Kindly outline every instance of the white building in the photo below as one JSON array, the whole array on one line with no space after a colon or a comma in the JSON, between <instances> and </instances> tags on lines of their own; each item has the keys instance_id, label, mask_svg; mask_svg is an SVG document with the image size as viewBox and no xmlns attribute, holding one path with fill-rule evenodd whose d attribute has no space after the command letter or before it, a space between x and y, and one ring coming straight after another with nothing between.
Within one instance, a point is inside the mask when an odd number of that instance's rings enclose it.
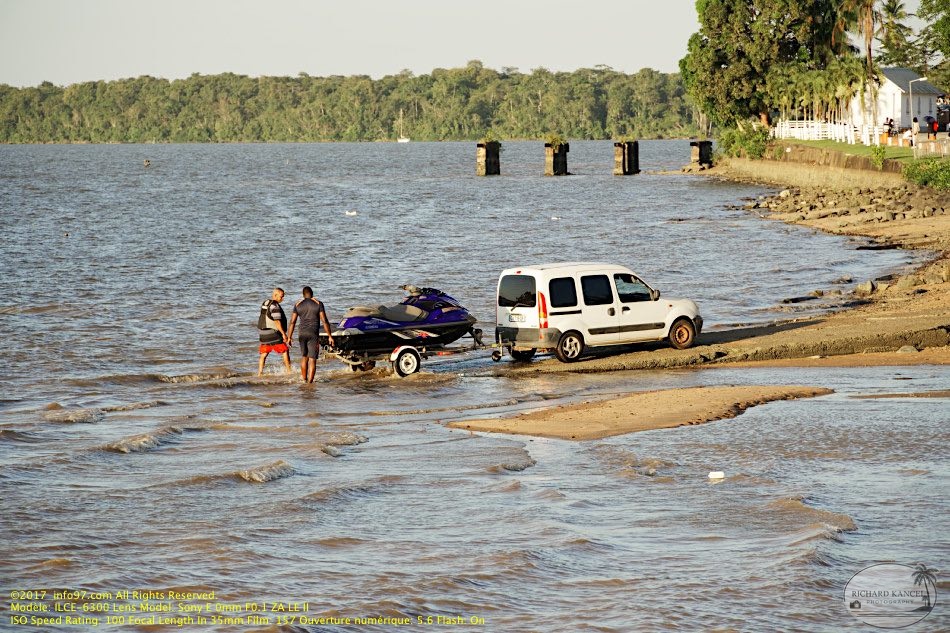
<instances>
[{"instance_id":1,"label":"white building","mask_svg":"<svg viewBox=\"0 0 950 633\"><path fill-rule=\"evenodd\" d=\"M928 116L937 118L937 101L946 93L919 76L915 71L904 68L895 67L881 69L884 79L877 92L877 112L875 121L870 95L864 95L865 101L863 108L861 94L854 98L850 105L852 125L859 127L864 125L881 126L887 118L891 118L899 128L911 128L914 116L921 122Z\"/></svg>"}]
</instances>

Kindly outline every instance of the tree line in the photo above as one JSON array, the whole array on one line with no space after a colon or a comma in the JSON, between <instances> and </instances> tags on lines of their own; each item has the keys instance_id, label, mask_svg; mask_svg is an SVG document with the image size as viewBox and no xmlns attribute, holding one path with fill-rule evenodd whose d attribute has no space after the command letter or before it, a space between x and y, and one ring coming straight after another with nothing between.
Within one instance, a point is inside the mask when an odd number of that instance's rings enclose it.
<instances>
[{"instance_id":1,"label":"tree line","mask_svg":"<svg viewBox=\"0 0 950 633\"><path fill-rule=\"evenodd\" d=\"M392 140L402 135L418 140L474 140L489 136L501 139L537 139L553 133L569 138L597 139L686 137L697 134L695 109L688 101L681 76L647 69L628 75L605 66L555 73L541 67L525 74L513 68L490 69L473 60L463 68L440 69L418 76L408 71L374 80L367 76L293 77L251 77L235 74L193 75L186 79L170 80L147 76L111 81L92 81L60 87L47 82L23 89L0 84L0 143L81 142L295 142Z\"/></svg>"},{"instance_id":2,"label":"tree line","mask_svg":"<svg viewBox=\"0 0 950 633\"><path fill-rule=\"evenodd\" d=\"M890 66L906 67L916 71L937 86L950 91L950 0L921 0L917 16L924 24L917 33L905 23L910 17L902 0L698 0L696 4L701 29L689 39L688 52L679 65L689 95L707 120L723 128L748 128L748 124L768 126L771 116L836 119L854 96L862 94L873 104L875 91L881 82L880 68Z\"/></svg>"}]
</instances>

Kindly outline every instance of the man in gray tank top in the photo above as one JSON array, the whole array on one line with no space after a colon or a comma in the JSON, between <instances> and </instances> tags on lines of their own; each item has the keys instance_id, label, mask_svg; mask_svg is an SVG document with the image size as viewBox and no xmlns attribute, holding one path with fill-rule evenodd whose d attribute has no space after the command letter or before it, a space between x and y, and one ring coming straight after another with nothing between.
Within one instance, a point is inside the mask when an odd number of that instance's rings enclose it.
<instances>
[{"instance_id":1,"label":"man in gray tank top","mask_svg":"<svg viewBox=\"0 0 950 633\"><path fill-rule=\"evenodd\" d=\"M319 328L322 323L328 336L328 343L332 346L334 342L331 334L331 330L324 306L321 302L313 298L313 291L308 285L302 289L303 298L295 304L290 321L288 339L292 338L295 328L299 319L298 338L301 349L301 375L304 382L313 383L315 375L315 361L319 355Z\"/></svg>"}]
</instances>

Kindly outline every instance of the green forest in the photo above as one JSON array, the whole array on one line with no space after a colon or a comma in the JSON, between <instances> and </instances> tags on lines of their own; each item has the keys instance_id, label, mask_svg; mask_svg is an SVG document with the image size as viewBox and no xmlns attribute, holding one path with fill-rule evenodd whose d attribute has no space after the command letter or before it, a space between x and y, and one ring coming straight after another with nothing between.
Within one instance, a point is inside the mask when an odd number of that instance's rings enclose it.
<instances>
[{"instance_id":1,"label":"green forest","mask_svg":"<svg viewBox=\"0 0 950 633\"><path fill-rule=\"evenodd\" d=\"M629 75L604 66L567 72L552 72L541 67L526 74L510 67L495 71L474 60L462 68L440 69L418 76L408 71L374 80L368 76L292 77L250 77L236 74L194 75L186 79L170 80L147 76L113 81L93 81L61 87L48 83L22 89L0 84L0 143L294 142L395 140L400 134L416 140L475 140L488 136L500 139L539 139L551 134L580 139L644 139L695 136L697 115L688 103L681 76L645 69Z\"/></svg>"}]
</instances>

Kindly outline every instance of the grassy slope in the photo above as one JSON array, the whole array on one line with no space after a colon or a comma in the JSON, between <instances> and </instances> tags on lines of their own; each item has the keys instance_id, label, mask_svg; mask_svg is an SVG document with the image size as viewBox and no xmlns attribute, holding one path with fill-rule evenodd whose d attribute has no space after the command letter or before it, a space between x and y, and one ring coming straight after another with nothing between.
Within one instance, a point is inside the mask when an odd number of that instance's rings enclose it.
<instances>
[{"instance_id":1,"label":"grassy slope","mask_svg":"<svg viewBox=\"0 0 950 633\"><path fill-rule=\"evenodd\" d=\"M850 144L828 140L817 141L793 140L794 143L799 145L837 151L846 154L861 156L871 156L871 147L860 144ZM894 160L905 161L913 159L913 152L912 148L904 147L886 146L886 151L885 158Z\"/></svg>"}]
</instances>

